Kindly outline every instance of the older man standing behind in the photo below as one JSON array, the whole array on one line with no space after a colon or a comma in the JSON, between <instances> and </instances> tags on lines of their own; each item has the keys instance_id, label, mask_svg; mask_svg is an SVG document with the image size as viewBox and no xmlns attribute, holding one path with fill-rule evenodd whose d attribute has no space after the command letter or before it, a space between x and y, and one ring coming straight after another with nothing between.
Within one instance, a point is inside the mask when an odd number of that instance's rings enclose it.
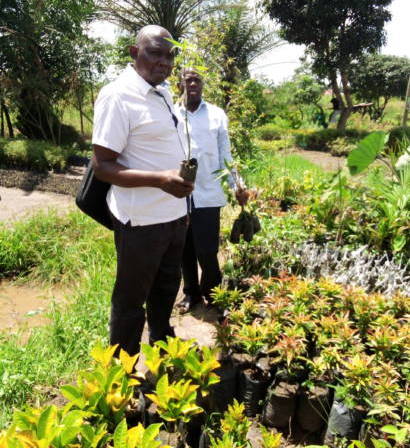
<instances>
[{"instance_id":1,"label":"older man standing behind","mask_svg":"<svg viewBox=\"0 0 410 448\"><path fill-rule=\"evenodd\" d=\"M107 203L112 216L117 257L117 273L112 298L110 328L110 344L117 344L132 355L139 351L141 336L145 321L145 305L151 343L174 333L169 321L180 283L180 268L187 224L186 197L193 191L193 184L182 179L178 174L178 167L185 154L179 133L179 124L173 113L172 100L167 90L159 86L171 73L174 57L171 44L166 39L171 37L170 33L162 27L151 25L143 28L138 34L135 46L129 48L134 62L125 69L116 80L102 89L96 102L93 133L94 165L96 177L112 184L107 196Z\"/></svg>"}]
</instances>

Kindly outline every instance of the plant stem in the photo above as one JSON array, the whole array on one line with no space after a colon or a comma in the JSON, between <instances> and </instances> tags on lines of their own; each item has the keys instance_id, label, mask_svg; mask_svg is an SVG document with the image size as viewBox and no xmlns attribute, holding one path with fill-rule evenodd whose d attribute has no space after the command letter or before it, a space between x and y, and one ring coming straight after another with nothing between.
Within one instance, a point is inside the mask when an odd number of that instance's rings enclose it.
<instances>
[{"instance_id":1,"label":"plant stem","mask_svg":"<svg viewBox=\"0 0 410 448\"><path fill-rule=\"evenodd\" d=\"M187 159L190 160L191 158L191 142L190 135L188 127L188 107L187 92L186 87L185 85L184 92L185 114L185 124L187 141L188 149L188 154Z\"/></svg>"}]
</instances>

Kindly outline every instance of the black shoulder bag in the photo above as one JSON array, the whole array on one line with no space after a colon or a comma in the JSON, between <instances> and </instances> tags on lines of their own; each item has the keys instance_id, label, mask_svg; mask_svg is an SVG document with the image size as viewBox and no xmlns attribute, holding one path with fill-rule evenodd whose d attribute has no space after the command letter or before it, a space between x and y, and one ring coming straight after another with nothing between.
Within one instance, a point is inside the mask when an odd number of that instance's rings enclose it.
<instances>
[{"instance_id":1,"label":"black shoulder bag","mask_svg":"<svg viewBox=\"0 0 410 448\"><path fill-rule=\"evenodd\" d=\"M76 204L82 211L96 221L110 230L113 230L113 226L109 212L108 206L106 201L106 197L111 184L107 183L96 178L92 164L92 160L91 159L84 175L78 192L76 198Z\"/></svg>"}]
</instances>

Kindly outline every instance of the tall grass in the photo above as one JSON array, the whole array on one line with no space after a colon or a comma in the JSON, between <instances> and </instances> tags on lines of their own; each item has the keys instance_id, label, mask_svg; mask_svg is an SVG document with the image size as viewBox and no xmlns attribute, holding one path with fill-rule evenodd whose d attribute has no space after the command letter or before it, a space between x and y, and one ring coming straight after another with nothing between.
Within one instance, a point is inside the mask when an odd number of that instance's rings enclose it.
<instances>
[{"instance_id":1,"label":"tall grass","mask_svg":"<svg viewBox=\"0 0 410 448\"><path fill-rule=\"evenodd\" d=\"M53 283L75 283L83 272L87 272L91 264L101 265L107 256L114 254L110 233L77 210L64 215L53 212L40 213L26 220L17 222L12 229L0 224L0 278L15 277L34 279L48 284Z\"/></svg>"},{"instance_id":2,"label":"tall grass","mask_svg":"<svg viewBox=\"0 0 410 448\"><path fill-rule=\"evenodd\" d=\"M0 335L0 427L4 427L9 421L14 407L21 407L28 403L41 402L50 398L50 391L63 380L67 380L80 368L86 364L90 348L96 341L107 338L108 310L114 275L115 257L111 234L79 212L73 212L63 216L58 216L54 213L48 214L40 214L27 221L17 224L14 229L2 229L0 235L0 255L3 277L5 265L8 273L19 274L20 278L26 277L49 283L62 282L73 289L68 305L53 304L48 315L50 323L43 327L32 329L25 343L22 344L20 335L11 336L4 333Z\"/></svg>"},{"instance_id":3,"label":"tall grass","mask_svg":"<svg viewBox=\"0 0 410 448\"><path fill-rule=\"evenodd\" d=\"M78 132L81 132L81 124L80 113L77 108L70 104L64 108L62 123L73 126ZM83 124L84 128L84 136L86 139L90 139L92 135L92 125L93 113L93 106L90 99L87 98L87 102L84 106Z\"/></svg>"}]
</instances>

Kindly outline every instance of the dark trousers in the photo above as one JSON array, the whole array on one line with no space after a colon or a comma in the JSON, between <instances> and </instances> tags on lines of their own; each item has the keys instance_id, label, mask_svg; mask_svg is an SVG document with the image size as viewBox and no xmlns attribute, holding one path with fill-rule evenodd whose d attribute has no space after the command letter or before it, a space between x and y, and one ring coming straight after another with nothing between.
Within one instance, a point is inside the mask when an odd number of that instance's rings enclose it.
<instances>
[{"instance_id":1,"label":"dark trousers","mask_svg":"<svg viewBox=\"0 0 410 448\"><path fill-rule=\"evenodd\" d=\"M140 348L140 342L146 315L151 341L163 339L168 335L174 335L169 321L174 303L179 289L181 277L181 262L188 220L184 217L171 222L160 224L132 227L129 223L125 225L113 218L115 243L117 255L117 272L115 284L112 296L110 328L110 341L112 345L117 344L131 355L138 353Z\"/></svg>"},{"instance_id":2,"label":"dark trousers","mask_svg":"<svg viewBox=\"0 0 410 448\"><path fill-rule=\"evenodd\" d=\"M208 299L211 289L220 284L222 278L217 257L219 246L220 216L220 207L216 207L198 208L192 207L183 256L183 265L184 293L195 297L204 296ZM202 271L200 281L198 275L198 263Z\"/></svg>"}]
</instances>

